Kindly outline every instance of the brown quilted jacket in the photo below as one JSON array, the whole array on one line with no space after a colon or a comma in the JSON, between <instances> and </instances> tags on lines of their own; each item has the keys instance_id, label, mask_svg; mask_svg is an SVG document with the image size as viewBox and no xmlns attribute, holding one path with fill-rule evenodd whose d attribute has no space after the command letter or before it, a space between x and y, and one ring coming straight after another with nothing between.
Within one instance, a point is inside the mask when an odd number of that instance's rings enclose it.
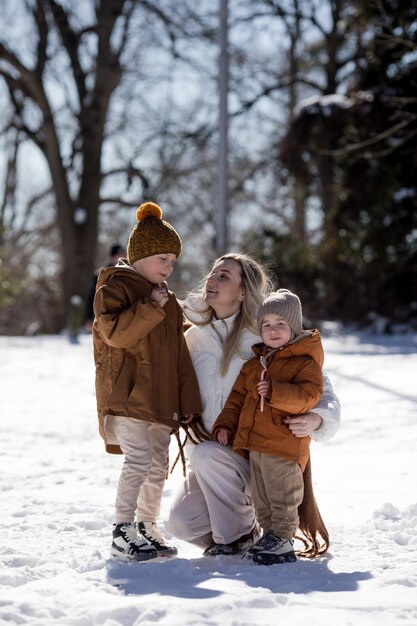
<instances>
[{"instance_id":1,"label":"brown quilted jacket","mask_svg":"<svg viewBox=\"0 0 417 626\"><path fill-rule=\"evenodd\" d=\"M173 293L169 291L169 300L163 308L149 298L154 286L129 266L123 263L117 266L103 269L99 275L94 303L95 320L93 326L94 355L96 368L96 393L100 432L105 442L107 452L121 453L117 442L110 440L106 424L106 415L119 415L164 424L178 431L180 417L189 413L201 413L201 405L198 384L183 333L183 318L182 311Z\"/></svg>"},{"instance_id":2,"label":"brown quilted jacket","mask_svg":"<svg viewBox=\"0 0 417 626\"><path fill-rule=\"evenodd\" d=\"M244 364L225 405L213 427L212 433L215 437L219 428L227 428L232 433L233 449L237 451L252 450L298 462L303 472L309 457L309 447L310 437L296 438L282 421L284 416L306 413L318 403L322 393L322 376L323 352L319 330L305 331L291 343L272 353L268 359L265 379L271 381L271 396L265 401L264 410L260 412L260 397L257 391L257 384L261 379L262 367L260 361L260 355L266 355L269 349L263 344L257 344L252 348L256 356Z\"/></svg>"}]
</instances>

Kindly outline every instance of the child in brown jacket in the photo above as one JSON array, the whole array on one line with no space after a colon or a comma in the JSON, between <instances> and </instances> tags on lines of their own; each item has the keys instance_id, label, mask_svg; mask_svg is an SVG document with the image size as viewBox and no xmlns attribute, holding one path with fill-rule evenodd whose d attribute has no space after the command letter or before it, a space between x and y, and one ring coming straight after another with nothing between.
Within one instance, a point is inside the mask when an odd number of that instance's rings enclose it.
<instances>
[{"instance_id":1,"label":"child in brown jacket","mask_svg":"<svg viewBox=\"0 0 417 626\"><path fill-rule=\"evenodd\" d=\"M166 282L182 249L180 237L170 224L162 220L162 211L158 205L149 202L140 206L136 214L138 222L130 236L127 249L128 260L120 260L116 266L103 269L99 275L94 303L93 341L96 370L96 392L100 432L109 453L124 453L124 460L117 491L111 556L138 561L177 554L177 549L167 544L156 522L159 512L166 473L171 432L179 429L180 421L190 421L195 413L201 412L198 384L183 334L183 314L174 294L168 290Z\"/></svg>"},{"instance_id":2,"label":"child in brown jacket","mask_svg":"<svg viewBox=\"0 0 417 626\"><path fill-rule=\"evenodd\" d=\"M263 530L263 537L248 550L247 557L260 564L270 564L296 560L293 545L293 538L299 523L298 508L303 498L303 472L309 457L309 437L296 438L282 420L287 416L305 413L316 405L322 393L322 378L323 350L318 330L303 331L301 302L296 295L285 289L281 289L269 295L259 309L258 320L263 342L252 347L256 357L244 364L225 405L214 425L212 433L222 445L233 442L233 449L239 452L249 451L251 478L251 490L259 522Z\"/></svg>"}]
</instances>

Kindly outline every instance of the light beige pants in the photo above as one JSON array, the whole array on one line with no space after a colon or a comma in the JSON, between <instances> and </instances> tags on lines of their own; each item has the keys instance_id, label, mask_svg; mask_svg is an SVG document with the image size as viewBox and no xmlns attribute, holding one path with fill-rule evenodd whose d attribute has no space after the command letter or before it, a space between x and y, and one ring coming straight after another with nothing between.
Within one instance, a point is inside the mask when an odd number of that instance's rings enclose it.
<instances>
[{"instance_id":1,"label":"light beige pants","mask_svg":"<svg viewBox=\"0 0 417 626\"><path fill-rule=\"evenodd\" d=\"M250 451L251 490L259 523L265 532L284 538L292 539L299 525L298 506L302 503L304 487L302 471L298 463L262 453Z\"/></svg>"},{"instance_id":2,"label":"light beige pants","mask_svg":"<svg viewBox=\"0 0 417 626\"><path fill-rule=\"evenodd\" d=\"M248 461L232 450L230 446L223 446L217 441L206 441L196 445L190 455L189 461L191 470L173 498L169 518L165 522L165 526L169 533L176 537L204 548L211 545L213 539L217 543L230 543L252 530L255 524L255 512L249 490L250 473Z\"/></svg>"},{"instance_id":3,"label":"light beige pants","mask_svg":"<svg viewBox=\"0 0 417 626\"><path fill-rule=\"evenodd\" d=\"M115 507L115 523L134 521L136 512L136 521L156 521L160 511L160 507L168 464L168 453L171 429L163 425L150 423L137 419L115 415L112 419L113 431L124 454L124 460L118 486Z\"/></svg>"}]
</instances>

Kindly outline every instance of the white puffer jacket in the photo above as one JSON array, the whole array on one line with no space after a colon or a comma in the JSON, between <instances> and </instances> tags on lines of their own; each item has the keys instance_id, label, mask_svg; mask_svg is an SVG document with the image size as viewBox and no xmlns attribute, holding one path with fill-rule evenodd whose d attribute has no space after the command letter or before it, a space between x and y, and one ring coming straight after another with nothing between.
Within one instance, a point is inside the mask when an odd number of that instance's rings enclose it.
<instances>
[{"instance_id":1,"label":"white puffer jacket","mask_svg":"<svg viewBox=\"0 0 417 626\"><path fill-rule=\"evenodd\" d=\"M193 326L185 332L186 341L198 380L203 408L203 421L205 428L209 432L222 409L244 362L253 356L251 346L261 340L259 336L246 329L241 337L239 353L233 356L225 376L220 375L220 365L222 353L222 343L233 325L236 314L223 320L215 320L210 324L202 326ZM327 375L323 370L323 393L319 403L310 411L319 414L323 421L320 427L311 434L312 439L319 442L328 441L337 431L340 424L340 404Z\"/></svg>"},{"instance_id":2,"label":"white puffer jacket","mask_svg":"<svg viewBox=\"0 0 417 626\"><path fill-rule=\"evenodd\" d=\"M222 342L230 331L234 321L235 315L224 320L214 320L210 325L202 326L194 326L188 329L185 334L186 341L197 377L199 385L203 409L203 422L206 429L209 433L215 421L222 410L244 362L253 356L251 346L260 338L249 330L245 330L241 339L239 354L233 355L226 376L221 376L220 367L223 347Z\"/></svg>"}]
</instances>

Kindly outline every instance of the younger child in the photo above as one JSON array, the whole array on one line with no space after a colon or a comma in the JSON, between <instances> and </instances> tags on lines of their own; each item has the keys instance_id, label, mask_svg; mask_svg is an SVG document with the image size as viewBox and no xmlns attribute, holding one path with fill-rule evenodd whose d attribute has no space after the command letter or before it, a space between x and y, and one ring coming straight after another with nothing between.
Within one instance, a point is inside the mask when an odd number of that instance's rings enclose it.
<instances>
[{"instance_id":1,"label":"younger child","mask_svg":"<svg viewBox=\"0 0 417 626\"><path fill-rule=\"evenodd\" d=\"M96 368L96 391L100 433L109 453L124 453L125 457L117 491L111 556L139 561L151 559L159 555L171 556L177 553L177 549L168 545L156 523L166 475L171 431L178 431L181 420L191 421L194 413L201 412L198 384L183 334L183 314L174 294L168 290L166 282L182 249L180 237L170 224L162 220L162 212L159 206L150 201L139 207L136 214L138 222L130 236L127 249L128 260L120 260L116 266L103 269L99 275L94 303L95 320L93 326L94 353Z\"/></svg>"},{"instance_id":2,"label":"younger child","mask_svg":"<svg viewBox=\"0 0 417 626\"><path fill-rule=\"evenodd\" d=\"M252 347L256 356L244 364L225 405L213 427L213 434L223 446L232 441L234 451L249 451L251 478L251 490L259 522L263 530L263 537L248 550L247 557L260 564L270 564L296 560L293 545L293 538L299 523L298 508L303 498L303 472L309 457L309 437L296 438L282 420L287 416L305 413L317 404L322 394L322 377L323 351L318 330L303 331L301 302L297 296L284 288L269 295L259 309L258 322L263 342Z\"/></svg>"}]
</instances>

